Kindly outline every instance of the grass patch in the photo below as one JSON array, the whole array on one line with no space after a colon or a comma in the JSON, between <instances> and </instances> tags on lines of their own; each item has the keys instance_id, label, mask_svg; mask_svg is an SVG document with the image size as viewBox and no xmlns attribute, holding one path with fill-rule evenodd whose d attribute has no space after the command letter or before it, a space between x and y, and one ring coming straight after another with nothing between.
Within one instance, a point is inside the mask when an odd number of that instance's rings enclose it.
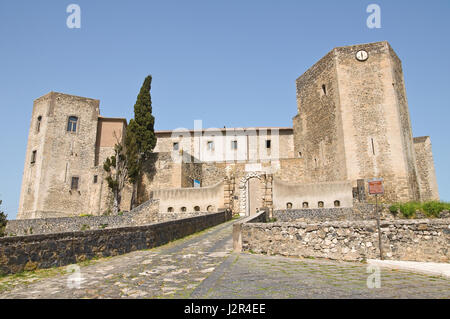
<instances>
[{"instance_id":1,"label":"grass patch","mask_svg":"<svg viewBox=\"0 0 450 319\"><path fill-rule=\"evenodd\" d=\"M401 212L404 217L409 218L415 218L418 211L422 213L428 217L438 217L441 212L446 210L450 210L450 203L437 201L433 201L421 202L412 202L400 203L396 203L389 206L389 211L394 215Z\"/></svg>"}]
</instances>

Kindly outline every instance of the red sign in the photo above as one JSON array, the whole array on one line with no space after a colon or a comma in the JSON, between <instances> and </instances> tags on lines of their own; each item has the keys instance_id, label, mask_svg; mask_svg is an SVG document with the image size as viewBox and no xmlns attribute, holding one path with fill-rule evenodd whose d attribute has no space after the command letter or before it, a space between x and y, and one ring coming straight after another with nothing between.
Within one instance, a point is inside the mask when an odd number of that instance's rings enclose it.
<instances>
[{"instance_id":1,"label":"red sign","mask_svg":"<svg viewBox=\"0 0 450 319\"><path fill-rule=\"evenodd\" d=\"M369 190L369 194L372 195L377 195L384 194L383 181L380 179L376 180L369 180L368 182Z\"/></svg>"}]
</instances>

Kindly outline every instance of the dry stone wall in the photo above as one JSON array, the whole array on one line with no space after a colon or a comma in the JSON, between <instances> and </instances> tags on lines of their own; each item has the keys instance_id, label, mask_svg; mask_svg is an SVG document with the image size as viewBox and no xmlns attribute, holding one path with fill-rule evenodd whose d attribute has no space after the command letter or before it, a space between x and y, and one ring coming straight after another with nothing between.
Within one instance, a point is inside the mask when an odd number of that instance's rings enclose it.
<instances>
[{"instance_id":1,"label":"dry stone wall","mask_svg":"<svg viewBox=\"0 0 450 319\"><path fill-rule=\"evenodd\" d=\"M377 226L375 221L332 221L319 223L246 223L242 225L242 250L265 254L304 257L325 258L337 260L356 261L379 258ZM423 219L421 220L409 220L381 221L381 228L383 248L386 259L437 262L450 262L450 219Z\"/></svg>"}]
</instances>

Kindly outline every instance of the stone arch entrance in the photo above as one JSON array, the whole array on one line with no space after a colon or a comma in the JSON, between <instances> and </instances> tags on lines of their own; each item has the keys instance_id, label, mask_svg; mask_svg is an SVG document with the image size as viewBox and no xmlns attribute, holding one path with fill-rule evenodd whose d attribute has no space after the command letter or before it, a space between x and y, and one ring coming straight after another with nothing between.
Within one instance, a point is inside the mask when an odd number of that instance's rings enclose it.
<instances>
[{"instance_id":1,"label":"stone arch entrance","mask_svg":"<svg viewBox=\"0 0 450 319\"><path fill-rule=\"evenodd\" d=\"M257 208L267 207L271 209L272 205L272 176L267 174L264 172L250 172L245 176L241 178L239 187L240 189L240 209L241 215L245 215L247 216L255 214Z\"/></svg>"}]
</instances>

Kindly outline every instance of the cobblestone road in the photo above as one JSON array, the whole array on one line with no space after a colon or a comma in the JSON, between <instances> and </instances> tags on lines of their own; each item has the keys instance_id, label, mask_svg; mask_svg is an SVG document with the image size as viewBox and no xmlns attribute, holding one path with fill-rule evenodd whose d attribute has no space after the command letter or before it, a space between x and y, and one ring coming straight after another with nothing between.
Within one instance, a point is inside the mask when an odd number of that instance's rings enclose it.
<instances>
[{"instance_id":1,"label":"cobblestone road","mask_svg":"<svg viewBox=\"0 0 450 319\"><path fill-rule=\"evenodd\" d=\"M381 269L381 288L367 289L367 265L358 263L342 263L327 261L244 254L232 254L231 221L190 237L150 250L134 252L125 255L102 259L80 266L82 278L79 289L70 287L73 283L65 272L66 268L51 270L41 270L31 274L9 276L0 278L0 298L244 298L450 298L450 280L440 277L435 277L407 272Z\"/></svg>"}]
</instances>

